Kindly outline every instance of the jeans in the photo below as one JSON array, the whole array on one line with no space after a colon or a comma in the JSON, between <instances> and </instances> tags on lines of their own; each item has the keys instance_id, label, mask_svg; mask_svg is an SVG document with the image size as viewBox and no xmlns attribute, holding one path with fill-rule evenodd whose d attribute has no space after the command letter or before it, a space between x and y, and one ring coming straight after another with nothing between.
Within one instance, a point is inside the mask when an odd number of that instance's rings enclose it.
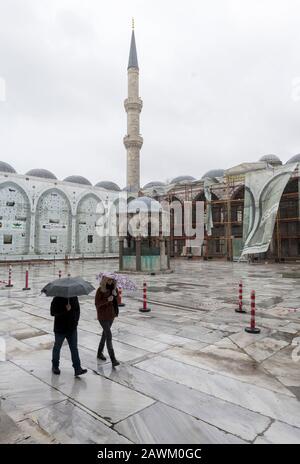
<instances>
[{"instance_id":1,"label":"jeans","mask_svg":"<svg viewBox=\"0 0 300 464\"><path fill-rule=\"evenodd\" d=\"M61 348L64 341L66 338L69 345L70 350L74 369L77 370L81 368L81 362L79 356L77 344L77 329L75 329L71 332L67 333L55 333L55 341L52 354L52 363L54 368L59 368L60 354Z\"/></svg>"},{"instance_id":2,"label":"jeans","mask_svg":"<svg viewBox=\"0 0 300 464\"><path fill-rule=\"evenodd\" d=\"M114 358L114 352L112 342L112 338L111 327L113 323L113 320L101 320L99 322L103 330L101 338L98 349L98 355L100 355L103 351L106 342L107 349L109 354L111 358Z\"/></svg>"}]
</instances>

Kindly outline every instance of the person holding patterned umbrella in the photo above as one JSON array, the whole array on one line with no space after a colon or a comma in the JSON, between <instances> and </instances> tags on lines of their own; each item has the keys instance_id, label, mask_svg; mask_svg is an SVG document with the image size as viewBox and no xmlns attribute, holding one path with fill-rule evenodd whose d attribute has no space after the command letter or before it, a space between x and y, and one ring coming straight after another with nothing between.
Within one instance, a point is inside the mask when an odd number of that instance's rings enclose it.
<instances>
[{"instance_id":1,"label":"person holding patterned umbrella","mask_svg":"<svg viewBox=\"0 0 300 464\"><path fill-rule=\"evenodd\" d=\"M103 330L98 349L97 356L98 359L105 361L106 359L103 353L104 347L106 345L113 367L117 367L120 363L117 360L113 349L111 327L116 316L118 316L118 291L116 285L116 280L108 276L103 275L101 279L100 284L95 297L95 304L97 312L97 316L100 324Z\"/></svg>"}]
</instances>

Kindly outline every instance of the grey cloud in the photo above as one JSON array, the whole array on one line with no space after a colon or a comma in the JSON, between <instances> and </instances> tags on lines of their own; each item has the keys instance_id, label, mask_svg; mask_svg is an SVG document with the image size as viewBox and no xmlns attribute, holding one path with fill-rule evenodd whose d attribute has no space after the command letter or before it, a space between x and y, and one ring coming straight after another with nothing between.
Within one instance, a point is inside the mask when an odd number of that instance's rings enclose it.
<instances>
[{"instance_id":1,"label":"grey cloud","mask_svg":"<svg viewBox=\"0 0 300 464\"><path fill-rule=\"evenodd\" d=\"M136 15L136 34L140 72L141 96L144 102L140 128L145 141L141 153L142 183L155 179L166 179L182 174L191 174L198 177L211 168L225 168L244 161L253 161L269 151L278 154L284 161L300 150L299 124L300 102L292 98L293 79L300 77L300 57L298 51L300 32L298 25L300 6L298 1L268 0L257 1L217 0L210 2L191 0L184 5L179 1L114 0L108 3L91 0L84 2L77 0L2 0L0 7L0 74L6 81L7 101L0 104L0 159L9 162L21 173L33 167L43 167L52 170L59 178L78 173L95 182L108 178L125 186L126 155L122 140L126 130L126 115L122 104L127 92L126 70L129 48L131 15Z\"/></svg>"}]
</instances>

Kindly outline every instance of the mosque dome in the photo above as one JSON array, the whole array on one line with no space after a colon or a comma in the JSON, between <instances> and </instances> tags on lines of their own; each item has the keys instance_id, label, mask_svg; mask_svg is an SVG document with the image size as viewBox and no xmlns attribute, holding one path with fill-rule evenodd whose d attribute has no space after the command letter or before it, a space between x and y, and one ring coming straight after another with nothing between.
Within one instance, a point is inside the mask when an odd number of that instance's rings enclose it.
<instances>
[{"instance_id":1,"label":"mosque dome","mask_svg":"<svg viewBox=\"0 0 300 464\"><path fill-rule=\"evenodd\" d=\"M163 182L159 181L152 181L144 185L143 189L145 189L157 187L163 187L167 185Z\"/></svg>"},{"instance_id":2,"label":"mosque dome","mask_svg":"<svg viewBox=\"0 0 300 464\"><path fill-rule=\"evenodd\" d=\"M282 162L277 155L272 154L268 154L263 156L259 159L259 161L268 163L268 164L276 166L277 165L282 165Z\"/></svg>"},{"instance_id":3,"label":"mosque dome","mask_svg":"<svg viewBox=\"0 0 300 464\"><path fill-rule=\"evenodd\" d=\"M99 181L95 186L95 187L99 187L103 188L107 190L118 191L120 191L120 187L115 183L111 181Z\"/></svg>"},{"instance_id":4,"label":"mosque dome","mask_svg":"<svg viewBox=\"0 0 300 464\"><path fill-rule=\"evenodd\" d=\"M159 202L149 197L144 196L140 197L139 197L132 200L128 203L128 213L149 212L158 212L161 210L161 206Z\"/></svg>"},{"instance_id":5,"label":"mosque dome","mask_svg":"<svg viewBox=\"0 0 300 464\"><path fill-rule=\"evenodd\" d=\"M66 182L74 183L78 184L87 185L91 186L92 185L90 181L84 177L82 176L76 175L72 175L67 177L63 180Z\"/></svg>"},{"instance_id":6,"label":"mosque dome","mask_svg":"<svg viewBox=\"0 0 300 464\"><path fill-rule=\"evenodd\" d=\"M213 178L222 177L224 176L224 170L222 169L214 169L210 170L203 175L201 179L209 178Z\"/></svg>"},{"instance_id":7,"label":"mosque dome","mask_svg":"<svg viewBox=\"0 0 300 464\"><path fill-rule=\"evenodd\" d=\"M26 175L36 177L48 179L57 180L57 178L53 173L48 170L44 169L30 169L26 174Z\"/></svg>"},{"instance_id":8,"label":"mosque dome","mask_svg":"<svg viewBox=\"0 0 300 464\"><path fill-rule=\"evenodd\" d=\"M288 160L286 164L294 163L299 162L300 162L300 154L297 154L295 155L291 158Z\"/></svg>"},{"instance_id":9,"label":"mosque dome","mask_svg":"<svg viewBox=\"0 0 300 464\"><path fill-rule=\"evenodd\" d=\"M15 169L7 163L2 161L0 161L0 172L11 173L16 173Z\"/></svg>"},{"instance_id":10,"label":"mosque dome","mask_svg":"<svg viewBox=\"0 0 300 464\"><path fill-rule=\"evenodd\" d=\"M172 184L192 182L196 180L194 177L187 175L182 175L184 176L179 176L171 180L170 184Z\"/></svg>"},{"instance_id":11,"label":"mosque dome","mask_svg":"<svg viewBox=\"0 0 300 464\"><path fill-rule=\"evenodd\" d=\"M136 192L136 189L133 188L128 186L126 186L121 190L123 191L132 192Z\"/></svg>"}]
</instances>

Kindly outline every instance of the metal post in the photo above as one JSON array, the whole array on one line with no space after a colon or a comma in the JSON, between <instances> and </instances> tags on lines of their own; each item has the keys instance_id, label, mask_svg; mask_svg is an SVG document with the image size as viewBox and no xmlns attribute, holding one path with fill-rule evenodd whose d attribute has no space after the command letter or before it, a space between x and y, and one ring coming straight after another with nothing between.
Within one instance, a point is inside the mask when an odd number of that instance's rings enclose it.
<instances>
[{"instance_id":1,"label":"metal post","mask_svg":"<svg viewBox=\"0 0 300 464\"><path fill-rule=\"evenodd\" d=\"M143 287L143 307L138 310L141 312L150 312L151 310L147 305L147 285L145 281L144 280Z\"/></svg>"},{"instance_id":2,"label":"metal post","mask_svg":"<svg viewBox=\"0 0 300 464\"><path fill-rule=\"evenodd\" d=\"M245 330L246 332L256 334L260 333L260 329L256 327L255 316L255 309L256 311L255 302L255 292L253 289L251 292L251 318L250 327L246 327Z\"/></svg>"}]
</instances>

